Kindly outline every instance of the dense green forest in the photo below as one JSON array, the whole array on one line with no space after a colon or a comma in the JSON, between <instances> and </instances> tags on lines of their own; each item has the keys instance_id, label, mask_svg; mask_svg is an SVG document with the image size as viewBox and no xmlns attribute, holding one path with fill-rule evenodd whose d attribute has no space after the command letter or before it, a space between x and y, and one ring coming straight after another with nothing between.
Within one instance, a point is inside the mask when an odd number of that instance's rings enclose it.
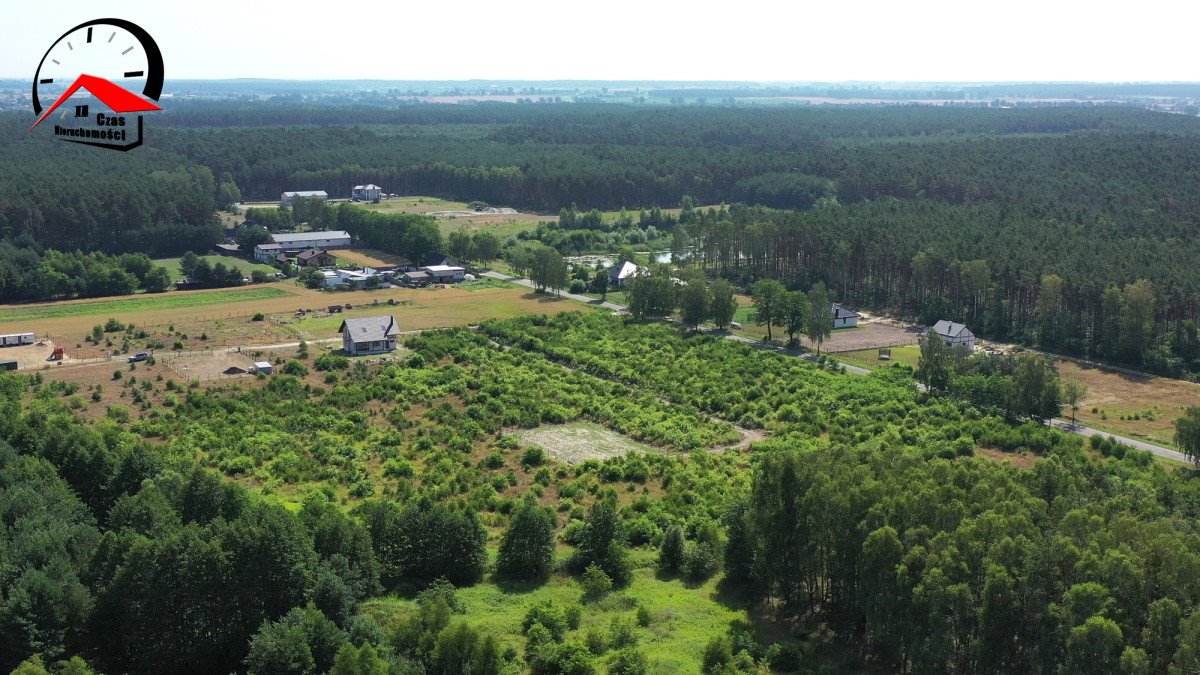
<instances>
[{"instance_id":1,"label":"dense green forest","mask_svg":"<svg viewBox=\"0 0 1200 675\"><path fill-rule=\"evenodd\" d=\"M904 368L860 378L826 371L821 365L666 326L598 315L523 318L413 336L403 361L373 366L324 355L296 360L267 381L199 388L130 371L117 385L134 396L89 423L71 410L85 406L78 385L26 377L0 377L0 512L3 516L0 667L77 658L107 672L598 672L645 673L674 619L645 610L636 579L679 579L679 592L709 577L722 577L721 603L758 608L774 628L737 622L696 640L684 670L725 673L874 667L892 671L1188 672L1200 666L1200 535L1195 525L1200 499L1189 471L1167 472L1148 455L1105 441L1083 441L1032 422L1014 424L959 400L918 394ZM600 424L647 443L653 451L563 466L512 431L576 421ZM579 589L569 605L533 601L522 620L491 634L481 628L491 610L462 600L470 588L493 584L503 602L521 602L566 577ZM981 449L1031 452L1041 458L1028 470L978 456ZM588 616L624 606L627 617L598 632ZM765 432L767 440L721 452L738 437L737 427ZM384 593L408 599L380 604L367 600Z\"/></svg>"},{"instance_id":2,"label":"dense green forest","mask_svg":"<svg viewBox=\"0 0 1200 675\"><path fill-rule=\"evenodd\" d=\"M13 241L29 241L51 249L162 254L204 250L221 237L211 211L240 197L271 200L286 189L321 189L344 198L353 184L372 180L394 193L436 195L575 215L528 234L567 253L634 245L671 246L686 259L744 286L768 276L803 290L822 280L839 302L893 311L928 323L944 317L964 321L977 333L1184 377L1200 368L1198 284L1190 262L1199 257L1196 182L1200 175L1200 120L1123 107L998 109L917 106L810 108L645 107L614 105L326 105L285 100L245 102L178 101L157 120L146 149L120 158L17 132L19 117L0 116L11 171L0 172L0 231ZM348 228L367 243L417 257L439 246L427 222L359 216ZM692 205L734 204L715 212L696 207L677 228L672 217L616 223L600 218L597 209L629 208L631 213L679 204L687 197ZM327 217L292 220L328 227Z\"/></svg>"}]
</instances>

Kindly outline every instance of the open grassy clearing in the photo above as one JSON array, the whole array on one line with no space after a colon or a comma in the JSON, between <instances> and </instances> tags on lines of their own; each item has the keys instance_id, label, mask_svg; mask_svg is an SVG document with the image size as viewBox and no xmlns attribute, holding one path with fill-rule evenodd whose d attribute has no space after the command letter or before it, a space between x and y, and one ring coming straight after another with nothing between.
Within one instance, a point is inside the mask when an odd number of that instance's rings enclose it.
<instances>
[{"instance_id":1,"label":"open grassy clearing","mask_svg":"<svg viewBox=\"0 0 1200 675\"><path fill-rule=\"evenodd\" d=\"M651 452L655 450L601 426L591 423L582 422L567 424L542 426L532 429L522 431L517 435L521 443L543 448L554 459L569 465L592 459L604 460L625 455L631 452Z\"/></svg>"},{"instance_id":2,"label":"open grassy clearing","mask_svg":"<svg viewBox=\"0 0 1200 675\"><path fill-rule=\"evenodd\" d=\"M916 345L906 345L891 348L891 360L880 360L879 355L879 348L840 352L836 353L836 358L840 361L844 361L851 364L870 369L883 368L895 364L906 365L916 369L920 354L920 348Z\"/></svg>"},{"instance_id":3,"label":"open grassy clearing","mask_svg":"<svg viewBox=\"0 0 1200 675\"><path fill-rule=\"evenodd\" d=\"M1174 448L1174 421L1190 406L1200 405L1200 385L1184 381L1081 365L1074 361L1060 360L1058 366L1060 377L1065 382L1075 378L1089 389L1077 415L1078 421L1082 424L1153 443ZM1064 406L1062 417L1069 418L1071 414L1069 407Z\"/></svg>"},{"instance_id":4,"label":"open grassy clearing","mask_svg":"<svg viewBox=\"0 0 1200 675\"><path fill-rule=\"evenodd\" d=\"M247 277L254 271L261 271L273 277L277 269L269 265L253 262L245 259L229 256L218 255L198 256L212 265L222 263L227 267L236 267ZM175 280L183 277L180 267L181 258L170 258L154 259L155 264L167 267Z\"/></svg>"},{"instance_id":5,"label":"open grassy clearing","mask_svg":"<svg viewBox=\"0 0 1200 675\"><path fill-rule=\"evenodd\" d=\"M443 217L437 216L440 231L444 236L464 226L470 231L488 230L503 238L535 227L539 221L556 219L557 215L542 215L520 212L509 214L492 214L484 213ZM467 202L448 200L433 197L405 196L384 200L377 204L366 203L358 205L365 209L386 213L410 213L425 214L447 211L470 211Z\"/></svg>"},{"instance_id":6,"label":"open grassy clearing","mask_svg":"<svg viewBox=\"0 0 1200 675\"><path fill-rule=\"evenodd\" d=\"M750 613L718 591L720 576L699 585L687 584L677 579L657 577L653 568L654 551L639 549L630 552L636 568L629 588L585 605L579 629L568 632L568 639L581 641L590 630L607 633L614 619L633 621L638 606L644 606L650 613L651 625L637 630L639 648L646 654L651 674L697 673L701 671L703 646L711 637L725 631L733 621L751 621ZM465 607L467 621L484 634L494 636L503 644L521 648L525 642L521 624L530 608L549 602L563 608L581 602L582 590L578 582L563 574L554 574L544 585L498 585L490 581L459 590L457 595ZM361 610L388 625L415 610L415 602L405 598L387 597L367 601Z\"/></svg>"}]
</instances>

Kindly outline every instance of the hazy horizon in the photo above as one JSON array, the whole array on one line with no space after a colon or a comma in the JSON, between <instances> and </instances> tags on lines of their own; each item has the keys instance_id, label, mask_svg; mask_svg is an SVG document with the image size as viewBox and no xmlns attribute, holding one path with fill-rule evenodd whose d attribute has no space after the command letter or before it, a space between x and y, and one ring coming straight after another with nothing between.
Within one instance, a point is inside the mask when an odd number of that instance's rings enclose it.
<instances>
[{"instance_id":1,"label":"hazy horizon","mask_svg":"<svg viewBox=\"0 0 1200 675\"><path fill-rule=\"evenodd\" d=\"M672 2L650 4L621 0L598 5L565 6L543 0L506 4L463 2L409 7L371 6L369 11L328 9L326 5L214 2L198 13L192 5L164 5L141 0L111 4L65 0L49 11L27 3L8 8L0 36L0 79L30 79L47 47L68 29L84 21L109 16L137 22L154 36L164 55L167 80L272 79L302 81L520 81L639 82L1000 84L1005 83L1186 83L1200 80L1190 38L1190 21L1200 10L1156 0L1140 4L1134 13L1077 2L1048 4L1021 0L1000 6L968 6L940 0L902 4L869 1L811 8L751 0L732 10Z\"/></svg>"}]
</instances>

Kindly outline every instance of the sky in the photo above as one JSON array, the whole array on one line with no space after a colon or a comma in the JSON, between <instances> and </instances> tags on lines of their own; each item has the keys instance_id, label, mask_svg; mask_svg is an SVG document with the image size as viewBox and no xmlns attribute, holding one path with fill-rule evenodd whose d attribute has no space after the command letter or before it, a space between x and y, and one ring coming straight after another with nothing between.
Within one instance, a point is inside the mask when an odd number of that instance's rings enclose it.
<instances>
[{"instance_id":1,"label":"sky","mask_svg":"<svg viewBox=\"0 0 1200 675\"><path fill-rule=\"evenodd\" d=\"M52 3L17 0L0 9L0 78L31 79L44 52L60 35L81 22L104 17L126 18L151 32L164 55L166 80L235 78L444 80L515 79L964 82L975 81L1200 81L1200 54L1195 37L1200 4L1184 0L1125 2L1058 0L909 0L739 1L577 0L302 2L259 0L180 2L173 0L57 0Z\"/></svg>"}]
</instances>

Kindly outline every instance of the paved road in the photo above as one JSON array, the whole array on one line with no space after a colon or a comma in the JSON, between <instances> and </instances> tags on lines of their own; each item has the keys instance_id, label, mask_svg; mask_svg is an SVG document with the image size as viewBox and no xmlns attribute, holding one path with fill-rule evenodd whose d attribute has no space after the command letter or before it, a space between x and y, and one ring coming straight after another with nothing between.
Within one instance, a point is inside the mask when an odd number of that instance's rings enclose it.
<instances>
[{"instance_id":1,"label":"paved road","mask_svg":"<svg viewBox=\"0 0 1200 675\"><path fill-rule=\"evenodd\" d=\"M1185 455L1175 450L1142 441L1079 425L1072 425L1067 421L1055 419L1050 422L1056 428L1085 437L1089 437L1098 434L1158 456L1184 462L1190 462ZM700 329L706 332L717 335L758 348L815 361L818 357L810 353L801 352L777 345L769 344L755 339L710 329ZM607 301L603 302L586 296L563 292L562 297L620 312L628 311L626 307ZM535 287L529 280L493 272L483 272L484 276L511 282L531 288ZM838 362L849 373L864 375L870 374L870 370L843 362Z\"/></svg>"},{"instance_id":2,"label":"paved road","mask_svg":"<svg viewBox=\"0 0 1200 675\"><path fill-rule=\"evenodd\" d=\"M570 293L565 291L559 293L560 297L566 298L587 304L612 310L618 312L626 312L627 308L618 304L589 297L584 295ZM481 273L482 276L509 282L534 289L535 285L528 279L503 274L498 272L490 271Z\"/></svg>"}]
</instances>

